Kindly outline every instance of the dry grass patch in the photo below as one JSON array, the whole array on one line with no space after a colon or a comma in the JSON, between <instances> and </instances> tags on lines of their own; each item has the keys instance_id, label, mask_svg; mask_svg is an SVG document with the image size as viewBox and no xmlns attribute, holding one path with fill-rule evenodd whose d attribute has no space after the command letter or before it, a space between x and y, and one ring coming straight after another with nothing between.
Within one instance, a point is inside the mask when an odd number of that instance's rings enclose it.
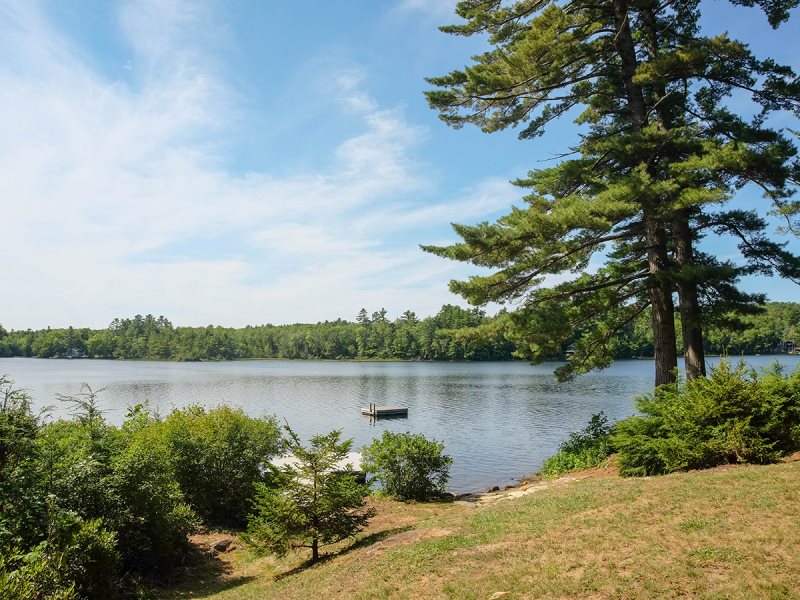
<instances>
[{"instance_id":1,"label":"dry grass patch","mask_svg":"<svg viewBox=\"0 0 800 600\"><path fill-rule=\"evenodd\" d=\"M377 500L378 517L361 542L314 567L297 569L303 562L296 557L285 563L256 562L244 548L232 551L230 578L251 577L239 585L206 592L208 598L445 598L486 599L498 592L508 592L507 598L800 598L800 462L761 467L748 466L643 479L598 478L577 480L514 499L475 508L442 504L402 504ZM400 534L399 543L386 545L387 539Z\"/></svg>"}]
</instances>

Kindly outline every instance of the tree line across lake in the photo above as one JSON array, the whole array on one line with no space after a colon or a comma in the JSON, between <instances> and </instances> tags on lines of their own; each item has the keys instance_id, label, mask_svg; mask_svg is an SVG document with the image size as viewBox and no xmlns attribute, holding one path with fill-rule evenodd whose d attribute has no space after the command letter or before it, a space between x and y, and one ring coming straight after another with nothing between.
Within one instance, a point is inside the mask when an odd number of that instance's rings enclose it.
<instances>
[{"instance_id":1,"label":"tree line across lake","mask_svg":"<svg viewBox=\"0 0 800 600\"><path fill-rule=\"evenodd\" d=\"M0 325L0 356L50 357L83 357L113 359L196 360L271 359L395 359L418 360L512 360L517 347L503 336L504 311L493 317L478 308L468 309L446 304L436 315L420 319L410 310L392 321L384 309L371 313L362 308L355 321L337 320L313 324L263 325L232 328L218 326L196 327L175 327L166 317L149 315L115 320L106 329L70 328L7 331ZM732 355L781 352L800 344L800 303L766 303L760 314L742 317L742 328L709 326L706 331L706 352ZM613 352L618 359L653 355L653 337L649 314L644 313L616 337Z\"/></svg>"}]
</instances>

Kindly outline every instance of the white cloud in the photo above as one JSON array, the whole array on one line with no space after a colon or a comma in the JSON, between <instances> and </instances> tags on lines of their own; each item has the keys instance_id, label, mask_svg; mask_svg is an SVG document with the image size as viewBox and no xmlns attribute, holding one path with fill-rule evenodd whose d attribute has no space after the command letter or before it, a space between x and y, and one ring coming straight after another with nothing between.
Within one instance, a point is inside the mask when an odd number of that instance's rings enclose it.
<instances>
[{"instance_id":1,"label":"white cloud","mask_svg":"<svg viewBox=\"0 0 800 600\"><path fill-rule=\"evenodd\" d=\"M435 186L414 158L414 149L425 139L425 131L406 120L401 110L382 107L365 91L363 74L351 67L332 72L328 84L341 109L359 117L361 125L327 157L325 169L279 177L268 172L237 174L223 168L225 137L238 118L237 95L207 49L222 41L205 24L220 21L207 4L148 0L123 4L119 24L133 53L124 70L133 76L132 83L108 79L93 69L83 50L50 23L33 2L5 3L0 11L0 103L3 134L0 138L4 262L0 318L6 327L103 326L115 317L150 312L166 315L179 324L287 322L349 317L362 306L399 312L409 307L424 315L455 299L446 293L446 282L459 268L418 251L413 233L418 226L484 218L513 199L509 184L490 180L458 199L427 205L418 200Z\"/></svg>"}]
</instances>

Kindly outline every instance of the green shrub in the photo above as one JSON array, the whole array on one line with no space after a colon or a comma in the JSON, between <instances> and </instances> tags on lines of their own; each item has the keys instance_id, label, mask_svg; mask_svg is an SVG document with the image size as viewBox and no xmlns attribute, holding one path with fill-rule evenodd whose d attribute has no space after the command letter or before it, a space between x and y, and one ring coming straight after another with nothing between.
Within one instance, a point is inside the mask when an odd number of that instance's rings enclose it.
<instances>
[{"instance_id":1,"label":"green shrub","mask_svg":"<svg viewBox=\"0 0 800 600\"><path fill-rule=\"evenodd\" d=\"M154 428L147 428L133 435L113 458L111 464L111 473L106 484L118 502L116 509L108 517L108 522L117 533L120 548L125 565L136 572L165 574L176 564L180 562L188 545L187 536L197 528L197 517L185 501L170 460L169 450Z\"/></svg>"},{"instance_id":2,"label":"green shrub","mask_svg":"<svg viewBox=\"0 0 800 600\"><path fill-rule=\"evenodd\" d=\"M103 600L116 597L119 562L119 553L116 546L116 535L104 528L102 521L98 519L86 521L67 513L52 516L49 524L50 534L47 542L58 555L58 562L64 580L74 582L76 592L80 598Z\"/></svg>"},{"instance_id":3,"label":"green shrub","mask_svg":"<svg viewBox=\"0 0 800 600\"><path fill-rule=\"evenodd\" d=\"M613 450L610 442L610 435L614 428L608 425L606 416L601 412L592 416L588 425L583 431L571 433L568 439L560 445L557 453L545 461L541 470L541 475L547 478L554 478L566 473L573 471L591 468L601 465L611 454Z\"/></svg>"},{"instance_id":4,"label":"green shrub","mask_svg":"<svg viewBox=\"0 0 800 600\"><path fill-rule=\"evenodd\" d=\"M371 444L362 448L362 467L368 473L372 473L380 483L384 493L399 499L423 501L443 493L449 477L449 471L452 464L452 457L443 454L444 444L429 440L420 434L404 433L393 433L385 430L380 439L373 439Z\"/></svg>"},{"instance_id":5,"label":"green shrub","mask_svg":"<svg viewBox=\"0 0 800 600\"><path fill-rule=\"evenodd\" d=\"M241 409L222 406L207 410L198 406L173 411L159 427L178 481L188 503L207 524L244 526L255 493L254 483L266 481L268 461L280 452L282 445L280 430L274 418L255 418L247 416Z\"/></svg>"},{"instance_id":6,"label":"green shrub","mask_svg":"<svg viewBox=\"0 0 800 600\"><path fill-rule=\"evenodd\" d=\"M646 475L672 472L681 470L707 468L722 464L744 462L759 464L773 462L783 454L800 448L800 369L787 377L778 366L760 374L740 363L735 369L724 360L720 365L712 369L709 377L660 388L654 395L640 396L635 403L640 414L617 423L612 441L619 454L620 473L624 475Z\"/></svg>"},{"instance_id":7,"label":"green shrub","mask_svg":"<svg viewBox=\"0 0 800 600\"><path fill-rule=\"evenodd\" d=\"M181 560L187 543L186 536L196 527L196 517L185 502L170 459L168 448L157 433L156 425L138 428L127 426L121 430L105 424L102 418L54 422L42 428L38 441L41 449L42 468L46 473L45 490L53 497L58 510L73 513L86 520L101 519L104 526L116 534L121 561L126 570L138 573L164 573Z\"/></svg>"},{"instance_id":8,"label":"green shrub","mask_svg":"<svg viewBox=\"0 0 800 600\"><path fill-rule=\"evenodd\" d=\"M0 550L0 590L3 600L78 600L79 597L75 589L75 581L70 581L64 576L62 555L48 551L47 542L43 542L23 554L17 547Z\"/></svg>"},{"instance_id":9,"label":"green shrub","mask_svg":"<svg viewBox=\"0 0 800 600\"><path fill-rule=\"evenodd\" d=\"M182 560L188 534L196 527L196 516L186 503L177 479L169 448L159 430L160 422L140 410L132 412L122 430L106 424L99 408L97 393L85 384L78 396L60 397L73 407L72 419L41 425L39 417L31 412L30 399L0 377L0 564L0 597L23 598L110 598L116 596L122 570L130 580L141 574L165 573Z\"/></svg>"},{"instance_id":10,"label":"green shrub","mask_svg":"<svg viewBox=\"0 0 800 600\"><path fill-rule=\"evenodd\" d=\"M102 518L114 512L119 501L109 484L109 478L112 472L111 457L118 449L119 440L116 429L101 423L94 423L90 428L85 422L60 420L42 427L37 440L43 469L46 473L44 486L47 494L56 498L56 504L60 509L74 513L85 519Z\"/></svg>"},{"instance_id":11,"label":"green shrub","mask_svg":"<svg viewBox=\"0 0 800 600\"><path fill-rule=\"evenodd\" d=\"M39 542L43 533L42 525L46 515L45 494L42 489L44 472L41 466L41 458L37 442L40 426L40 418L31 411L31 399L24 391L14 388L12 382L0 376L0 549L14 546L27 548Z\"/></svg>"},{"instance_id":12,"label":"green shrub","mask_svg":"<svg viewBox=\"0 0 800 600\"><path fill-rule=\"evenodd\" d=\"M118 554L115 545L115 535L103 528L100 521L85 521L73 514L57 511L51 496L47 527L49 537L25 553L13 549L0 553L0 596L4 599L65 599L80 598L90 600L103 600L116 597L117 589Z\"/></svg>"}]
</instances>

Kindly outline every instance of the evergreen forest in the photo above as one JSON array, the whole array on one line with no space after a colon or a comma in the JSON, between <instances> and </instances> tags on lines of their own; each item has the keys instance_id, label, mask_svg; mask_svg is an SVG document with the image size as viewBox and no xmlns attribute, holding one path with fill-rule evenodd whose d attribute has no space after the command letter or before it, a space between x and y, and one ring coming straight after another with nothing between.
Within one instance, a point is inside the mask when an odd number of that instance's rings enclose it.
<instances>
[{"instance_id":1,"label":"evergreen forest","mask_svg":"<svg viewBox=\"0 0 800 600\"><path fill-rule=\"evenodd\" d=\"M401 360L470 361L477 360L513 360L519 355L516 345L503 336L502 313L494 317L477 308L468 309L446 304L436 315L420 319L410 310L392 321L384 308L370 314L363 308L353 322L341 319L313 324L263 325L234 328L217 326L195 327L174 326L167 317L150 315L116 319L104 330L73 327L7 331L0 326L0 356L8 357L134 359L189 361L250 359ZM731 355L783 353L800 345L800 303L766 303L761 312L743 317L741 327L709 327L705 337L706 353ZM653 357L653 333L649 312L645 312L621 331L612 344L615 358ZM549 358L562 359L570 349L571 342ZM681 339L680 325L676 336Z\"/></svg>"}]
</instances>

